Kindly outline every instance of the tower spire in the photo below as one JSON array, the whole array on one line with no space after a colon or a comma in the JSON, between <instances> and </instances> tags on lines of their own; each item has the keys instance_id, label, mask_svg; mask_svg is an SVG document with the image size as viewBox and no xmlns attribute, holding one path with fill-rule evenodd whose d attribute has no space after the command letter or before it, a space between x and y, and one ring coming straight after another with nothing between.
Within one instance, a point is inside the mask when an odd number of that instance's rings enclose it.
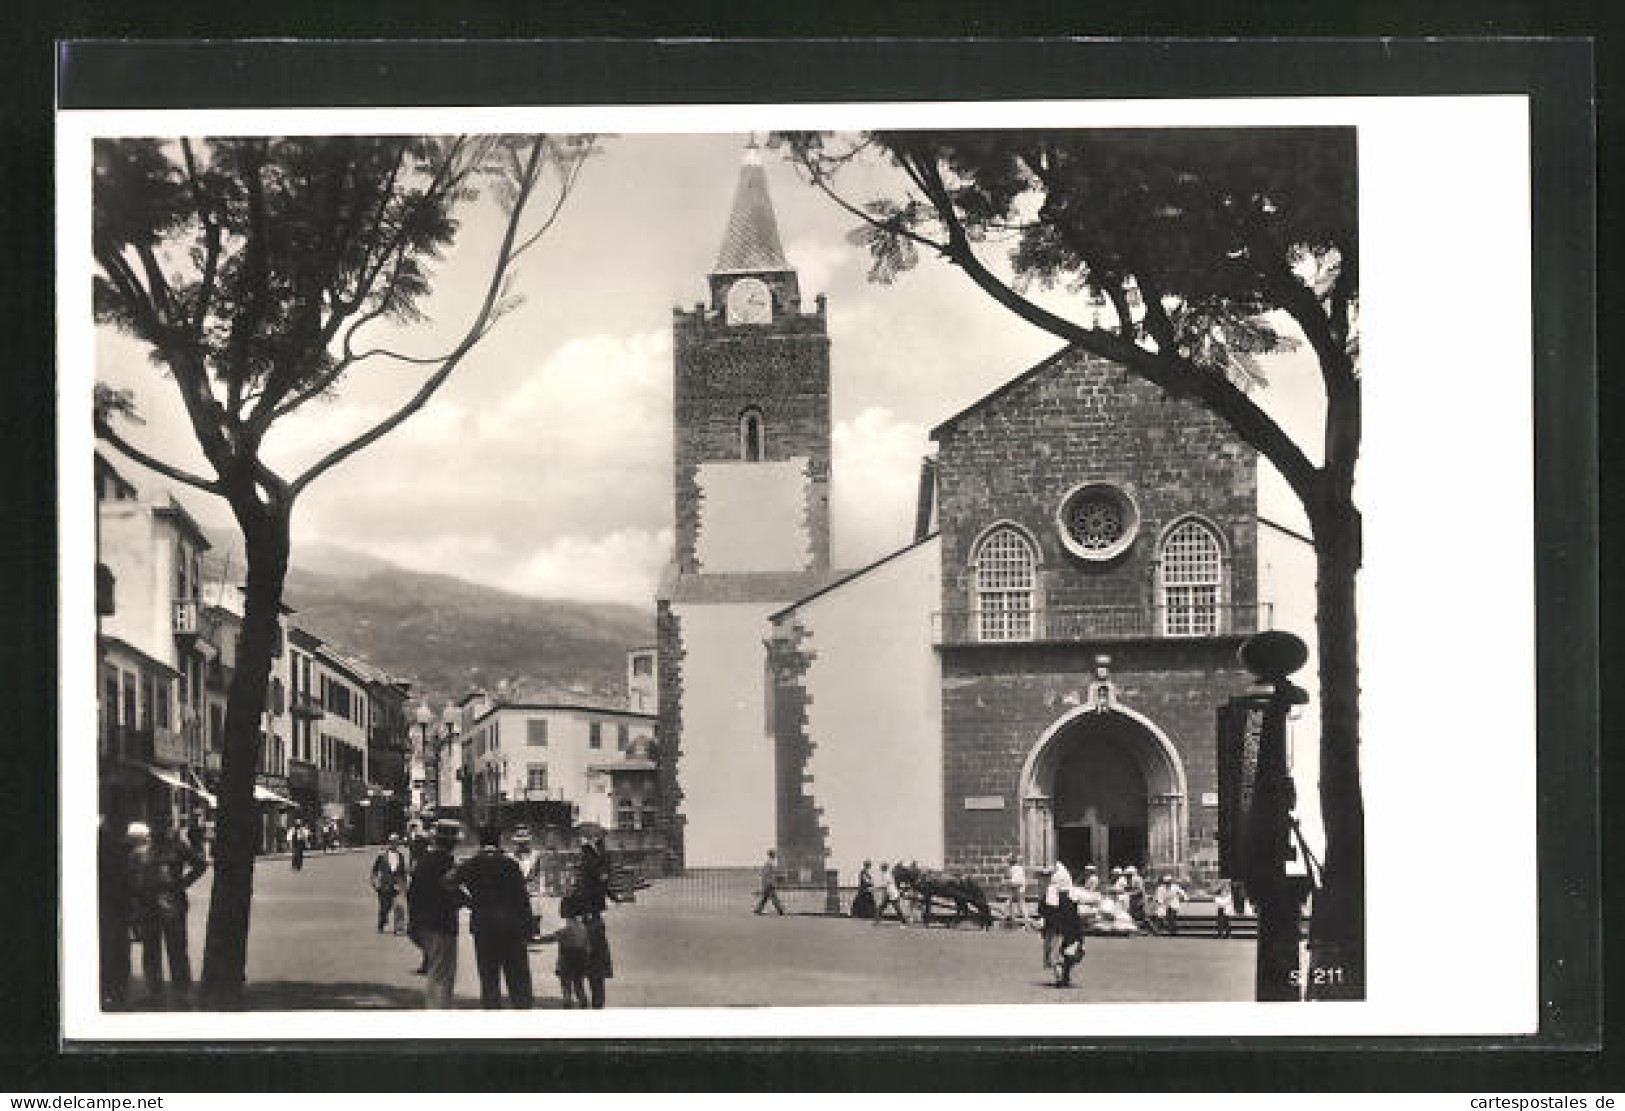
<instances>
[{"instance_id":1,"label":"tower spire","mask_svg":"<svg viewBox=\"0 0 1625 1111\"><path fill-rule=\"evenodd\" d=\"M745 272L785 272L793 270L784 255L758 143L753 132L745 147L729 220L713 272L717 274Z\"/></svg>"}]
</instances>

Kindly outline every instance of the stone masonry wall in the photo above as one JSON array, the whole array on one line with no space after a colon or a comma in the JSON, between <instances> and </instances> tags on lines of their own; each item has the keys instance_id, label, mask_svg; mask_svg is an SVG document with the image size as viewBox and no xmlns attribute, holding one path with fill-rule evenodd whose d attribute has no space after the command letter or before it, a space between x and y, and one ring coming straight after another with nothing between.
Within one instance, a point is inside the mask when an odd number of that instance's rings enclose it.
<instances>
[{"instance_id":1,"label":"stone masonry wall","mask_svg":"<svg viewBox=\"0 0 1625 1111\"><path fill-rule=\"evenodd\" d=\"M1154 561L1163 531L1186 514L1198 514L1220 531L1227 559L1231 603L1250 607L1257 599L1256 454L1221 421L1193 402L1173 399L1114 364L1080 353L1066 353L989 402L938 430L939 516L942 528L944 612L971 609L973 584L970 563L977 538L997 520L1013 520L1024 526L1041 545L1041 602L1050 608L1097 606L1150 607L1156 603ZM1055 519L1066 492L1084 481L1107 481L1125 490L1137 504L1141 519L1136 539L1125 554L1103 565L1079 560L1063 547Z\"/></svg>"},{"instance_id":2,"label":"stone masonry wall","mask_svg":"<svg viewBox=\"0 0 1625 1111\"><path fill-rule=\"evenodd\" d=\"M1021 844L1020 776L1028 754L1048 729L1087 696L1097 653L1111 656L1110 672L1120 704L1148 718L1169 738L1179 755L1186 776L1188 831L1185 856L1189 874L1204 879L1211 876L1217 845L1217 807L1202 805L1203 794L1217 791L1215 713L1220 703L1247 688L1252 679L1234 657L1240 638L1222 637L1197 640L1148 640L1087 645L1032 645L1021 647L944 649L943 654L943 713L946 858L949 867L993 880L1002 873L1004 857ZM966 810L966 797L1003 797L1003 809Z\"/></svg>"},{"instance_id":3,"label":"stone masonry wall","mask_svg":"<svg viewBox=\"0 0 1625 1111\"><path fill-rule=\"evenodd\" d=\"M987 877L999 873L1002 858L1020 844L1019 779L1025 758L1042 734L1087 694L1096 654L1107 653L1120 702L1156 723L1178 749L1187 780L1187 861L1200 879L1216 849L1216 808L1202 806L1202 793L1216 791L1215 708L1251 681L1234 657L1257 598L1256 455L1226 425L1193 402L1174 399L1115 364L1078 352L1065 352L936 431L942 563L942 611L963 612L973 608L973 545L990 525L1008 519L1023 526L1040 547L1036 604L1046 610L1109 607L1142 612L1144 636L1132 640L958 647L968 627L944 622L943 675L946 853L950 865ZM1193 639L1155 638L1157 548L1166 529L1188 514L1196 514L1221 532L1230 605L1242 607L1231 635ZM1115 484L1135 501L1141 518L1135 540L1123 554L1103 564L1078 559L1061 542L1056 515L1068 491L1089 480ZM967 797L1002 796L1004 809L965 809Z\"/></svg>"},{"instance_id":4,"label":"stone masonry wall","mask_svg":"<svg viewBox=\"0 0 1625 1111\"><path fill-rule=\"evenodd\" d=\"M671 611L670 602L657 601L656 624L658 707L656 725L656 749L659 808L657 828L664 833L670 852L671 871L681 871L685 860L685 822L681 807L683 796L679 774L681 754L683 669L684 654L680 619Z\"/></svg>"},{"instance_id":5,"label":"stone masonry wall","mask_svg":"<svg viewBox=\"0 0 1625 1111\"><path fill-rule=\"evenodd\" d=\"M806 515L813 553L810 570L828 569L830 544L829 496L831 427L829 345L822 312L785 317L770 325L729 327L711 313L678 311L674 318L674 384L676 555L680 571L696 571L695 542L702 505L694 470L700 462L739 459L739 425L741 414L752 406L762 411L765 461L780 461L803 456L810 460Z\"/></svg>"},{"instance_id":6,"label":"stone masonry wall","mask_svg":"<svg viewBox=\"0 0 1625 1111\"><path fill-rule=\"evenodd\" d=\"M807 709L812 697L806 686L806 674L816 657L806 631L797 623L789 620L777 626L767 648L772 687L778 843L781 865L788 874L804 882L821 877L829 859L828 832L822 813L810 791L812 776L809 769L814 743L809 731Z\"/></svg>"}]
</instances>

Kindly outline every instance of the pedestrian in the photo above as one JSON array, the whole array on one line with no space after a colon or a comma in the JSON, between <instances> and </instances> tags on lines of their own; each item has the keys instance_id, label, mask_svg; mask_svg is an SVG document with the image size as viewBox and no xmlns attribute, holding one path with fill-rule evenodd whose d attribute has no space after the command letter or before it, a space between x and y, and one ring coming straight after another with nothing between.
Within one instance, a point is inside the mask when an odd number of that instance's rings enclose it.
<instances>
[{"instance_id":1,"label":"pedestrian","mask_svg":"<svg viewBox=\"0 0 1625 1111\"><path fill-rule=\"evenodd\" d=\"M106 1009L121 1009L127 1001L131 971L130 956L132 923L131 914L131 870L127 823L115 817L104 816L98 825L98 867L99 967L102 1005Z\"/></svg>"},{"instance_id":2,"label":"pedestrian","mask_svg":"<svg viewBox=\"0 0 1625 1111\"><path fill-rule=\"evenodd\" d=\"M1231 934L1231 916L1234 910L1234 900L1231 880L1222 877L1218 883L1214 899L1215 909L1215 933L1218 938L1229 938Z\"/></svg>"},{"instance_id":3,"label":"pedestrian","mask_svg":"<svg viewBox=\"0 0 1625 1111\"><path fill-rule=\"evenodd\" d=\"M295 824L290 836L290 846L292 866L292 871L301 871L303 867L305 852L309 844L310 835L301 818Z\"/></svg>"},{"instance_id":4,"label":"pedestrian","mask_svg":"<svg viewBox=\"0 0 1625 1111\"><path fill-rule=\"evenodd\" d=\"M1042 956L1043 967L1053 972L1057 965L1057 952L1060 933L1059 928L1059 903L1065 890L1060 881L1065 874L1064 866L1057 865L1054 869L1048 869L1049 878L1038 906L1038 912L1041 928Z\"/></svg>"},{"instance_id":5,"label":"pedestrian","mask_svg":"<svg viewBox=\"0 0 1625 1111\"><path fill-rule=\"evenodd\" d=\"M1082 884L1074 889L1074 900L1086 931L1094 925L1100 913L1101 889L1097 866L1090 864L1085 866Z\"/></svg>"},{"instance_id":6,"label":"pedestrian","mask_svg":"<svg viewBox=\"0 0 1625 1111\"><path fill-rule=\"evenodd\" d=\"M371 869L371 884L378 898L377 932L383 933L398 896L406 887L411 878L406 857L400 846L399 834L391 833L386 847L376 856Z\"/></svg>"},{"instance_id":7,"label":"pedestrian","mask_svg":"<svg viewBox=\"0 0 1625 1111\"><path fill-rule=\"evenodd\" d=\"M1070 891L1073 886L1073 879L1067 865L1062 861L1057 861L1053 867L1050 881L1064 891Z\"/></svg>"},{"instance_id":8,"label":"pedestrian","mask_svg":"<svg viewBox=\"0 0 1625 1111\"><path fill-rule=\"evenodd\" d=\"M778 869L775 849L769 849L760 871L760 889L758 902L753 913L760 916L770 900L779 916L784 916L785 912L777 893L778 879Z\"/></svg>"},{"instance_id":9,"label":"pedestrian","mask_svg":"<svg viewBox=\"0 0 1625 1111\"><path fill-rule=\"evenodd\" d=\"M168 815L161 812L153 817L150 828L140 823L131 824L136 929L143 946L142 965L148 996L157 999L165 994L164 957L168 958L169 982L184 997L190 992L191 976L187 932L188 901L186 891L207 869L207 865L171 827Z\"/></svg>"},{"instance_id":10,"label":"pedestrian","mask_svg":"<svg viewBox=\"0 0 1625 1111\"><path fill-rule=\"evenodd\" d=\"M456 880L456 862L452 852L461 835L458 822L448 820L436 823L433 842L414 871L407 893L410 935L423 952L422 972L428 977L425 986L425 1006L432 1009L450 1007L455 983L457 956L458 913L463 902Z\"/></svg>"},{"instance_id":11,"label":"pedestrian","mask_svg":"<svg viewBox=\"0 0 1625 1111\"><path fill-rule=\"evenodd\" d=\"M606 980L613 977L613 962L603 916L608 901L620 902L623 898L611 888L611 865L604 850L593 835L583 833L573 886L575 904L588 935L589 945L585 974L591 997L590 1007L601 1010L605 1005Z\"/></svg>"},{"instance_id":12,"label":"pedestrian","mask_svg":"<svg viewBox=\"0 0 1625 1111\"><path fill-rule=\"evenodd\" d=\"M1014 927L1019 917L1019 928L1024 930L1032 928L1026 909L1026 873L1016 853L1011 853L1008 858L1006 876L1006 890L1005 923L1007 927Z\"/></svg>"},{"instance_id":13,"label":"pedestrian","mask_svg":"<svg viewBox=\"0 0 1625 1111\"><path fill-rule=\"evenodd\" d=\"M467 894L470 910L470 931L473 936L481 991L481 1006L486 1009L501 1009L502 985L505 980L510 1002L515 1009L531 1009L533 998L527 948L531 911L524 876L517 862L501 850L499 829L489 825L481 829L478 852L457 869L457 881Z\"/></svg>"},{"instance_id":14,"label":"pedestrian","mask_svg":"<svg viewBox=\"0 0 1625 1111\"><path fill-rule=\"evenodd\" d=\"M887 908L894 908L899 922L904 929L907 925L907 918L901 899L901 893L898 884L895 870L890 870L884 861L880 866L879 888L880 892L880 902L875 914L874 925L878 926ZM899 863L898 870L906 867Z\"/></svg>"},{"instance_id":15,"label":"pedestrian","mask_svg":"<svg viewBox=\"0 0 1625 1111\"><path fill-rule=\"evenodd\" d=\"M428 846L428 838L423 830L420 828L413 831L409 838L409 867L415 871L417 865Z\"/></svg>"},{"instance_id":16,"label":"pedestrian","mask_svg":"<svg viewBox=\"0 0 1625 1111\"><path fill-rule=\"evenodd\" d=\"M1130 865L1125 868L1125 877L1128 895L1130 915L1139 929L1151 930L1151 925L1146 908L1146 893L1143 879L1135 866Z\"/></svg>"},{"instance_id":17,"label":"pedestrian","mask_svg":"<svg viewBox=\"0 0 1625 1111\"><path fill-rule=\"evenodd\" d=\"M865 860L859 873L856 892L851 907L851 916L855 918L874 918L876 910L875 889L871 860Z\"/></svg>"},{"instance_id":18,"label":"pedestrian","mask_svg":"<svg viewBox=\"0 0 1625 1111\"><path fill-rule=\"evenodd\" d=\"M186 835L189 848L201 859L207 860L206 841L206 832L201 817L194 815L189 822Z\"/></svg>"},{"instance_id":19,"label":"pedestrian","mask_svg":"<svg viewBox=\"0 0 1625 1111\"><path fill-rule=\"evenodd\" d=\"M587 972L591 949L591 939L578 902L572 895L560 899L559 912L563 920L559 929L540 936L538 940L544 944L556 942L560 947L555 970L560 984L565 1009L588 1008L589 1002L586 985Z\"/></svg>"},{"instance_id":20,"label":"pedestrian","mask_svg":"<svg viewBox=\"0 0 1625 1111\"><path fill-rule=\"evenodd\" d=\"M1175 937L1178 933L1178 919L1180 907L1188 897L1183 888L1168 875L1164 873L1156 890L1156 902L1160 910L1165 934Z\"/></svg>"},{"instance_id":21,"label":"pedestrian","mask_svg":"<svg viewBox=\"0 0 1625 1111\"><path fill-rule=\"evenodd\" d=\"M1054 912L1056 938L1054 971L1056 986L1061 987L1070 987L1072 971L1084 958L1085 920L1080 912L1083 890L1076 888L1059 892Z\"/></svg>"},{"instance_id":22,"label":"pedestrian","mask_svg":"<svg viewBox=\"0 0 1625 1111\"><path fill-rule=\"evenodd\" d=\"M531 836L527 827L520 826L513 831L514 846L513 858L518 865L524 878L530 913L526 936L533 940L539 940L540 932L542 881L542 859L534 850Z\"/></svg>"}]
</instances>

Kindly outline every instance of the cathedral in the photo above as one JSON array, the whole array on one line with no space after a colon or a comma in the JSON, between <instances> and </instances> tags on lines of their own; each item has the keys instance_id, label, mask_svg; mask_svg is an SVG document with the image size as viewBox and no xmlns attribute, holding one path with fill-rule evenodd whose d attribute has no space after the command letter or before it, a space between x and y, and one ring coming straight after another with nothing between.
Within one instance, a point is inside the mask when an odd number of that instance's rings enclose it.
<instances>
[{"instance_id":1,"label":"cathedral","mask_svg":"<svg viewBox=\"0 0 1625 1111\"><path fill-rule=\"evenodd\" d=\"M685 867L750 866L772 846L795 878L812 882L834 868L847 883L864 860L909 860L992 878L1014 852L1030 866L1130 865L1202 880L1217 870L1216 712L1252 681L1235 657L1239 643L1259 628L1313 629L1313 555L1306 538L1260 513L1257 454L1199 405L1169 397L1114 364L1069 348L1012 375L1004 385L931 430L936 452L922 463L913 542L862 569L831 568L831 351L826 297L805 304L796 271L784 254L763 168L748 149L705 303L674 311L675 549L657 599L659 761L666 830ZM1295 723L1301 749L1314 715Z\"/></svg>"}]
</instances>

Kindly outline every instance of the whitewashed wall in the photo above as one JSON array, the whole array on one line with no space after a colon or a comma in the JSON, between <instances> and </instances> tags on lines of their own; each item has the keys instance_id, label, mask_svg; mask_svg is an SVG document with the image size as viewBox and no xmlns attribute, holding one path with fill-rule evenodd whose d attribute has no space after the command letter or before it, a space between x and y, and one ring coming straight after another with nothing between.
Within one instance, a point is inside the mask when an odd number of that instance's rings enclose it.
<instances>
[{"instance_id":1,"label":"whitewashed wall","mask_svg":"<svg viewBox=\"0 0 1625 1111\"><path fill-rule=\"evenodd\" d=\"M757 865L776 839L773 739L766 730L764 641L769 631L767 616L782 603L680 605L671 607L680 624L683 647L682 745L678 774L684 796L680 809L685 818L685 857L689 867Z\"/></svg>"},{"instance_id":2,"label":"whitewashed wall","mask_svg":"<svg viewBox=\"0 0 1625 1111\"><path fill-rule=\"evenodd\" d=\"M933 539L802 605L800 623L811 632L810 648L816 655L805 678L809 688L808 729L813 745L808 788L821 808L829 832L830 862L846 884L853 881L863 860L918 860L923 864L940 867L944 853L940 665L932 644L932 614L940 605L940 541Z\"/></svg>"},{"instance_id":3,"label":"whitewashed wall","mask_svg":"<svg viewBox=\"0 0 1625 1111\"><path fill-rule=\"evenodd\" d=\"M1320 712L1315 590L1316 574L1313 549L1309 543L1261 521L1258 531L1259 570L1259 602L1270 604L1273 628L1294 633L1305 641L1310 651L1308 663L1291 678L1311 695L1309 703L1297 711L1289 723L1289 743L1298 798L1297 812L1306 837L1319 855L1323 841L1318 793Z\"/></svg>"},{"instance_id":4,"label":"whitewashed wall","mask_svg":"<svg viewBox=\"0 0 1625 1111\"><path fill-rule=\"evenodd\" d=\"M102 632L123 640L151 656L174 667L179 666L173 635L171 610L174 537L168 528L157 521L149 505L134 501L105 502L100 508L100 559L115 576L115 612L102 620Z\"/></svg>"},{"instance_id":5,"label":"whitewashed wall","mask_svg":"<svg viewBox=\"0 0 1625 1111\"><path fill-rule=\"evenodd\" d=\"M696 479L700 494L695 553L701 572L713 573L798 571L811 565L812 545L806 521L809 482L807 458L799 457L780 462L715 462L698 465Z\"/></svg>"}]
</instances>

